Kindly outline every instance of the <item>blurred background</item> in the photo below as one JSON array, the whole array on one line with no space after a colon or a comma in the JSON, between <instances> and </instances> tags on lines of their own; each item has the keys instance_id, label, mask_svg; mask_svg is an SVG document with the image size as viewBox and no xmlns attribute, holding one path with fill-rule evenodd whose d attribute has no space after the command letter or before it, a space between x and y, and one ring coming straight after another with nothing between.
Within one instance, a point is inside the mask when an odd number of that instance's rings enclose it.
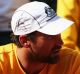
<instances>
[{"instance_id":1,"label":"blurred background","mask_svg":"<svg viewBox=\"0 0 80 74\"><path fill-rule=\"evenodd\" d=\"M44 2L48 4L56 11L56 6L57 0L0 0L0 45L4 45L10 43L11 43L11 39L10 34L12 33L10 25L11 23L11 19L14 12L17 8L26 3L32 1L39 1Z\"/></svg>"}]
</instances>

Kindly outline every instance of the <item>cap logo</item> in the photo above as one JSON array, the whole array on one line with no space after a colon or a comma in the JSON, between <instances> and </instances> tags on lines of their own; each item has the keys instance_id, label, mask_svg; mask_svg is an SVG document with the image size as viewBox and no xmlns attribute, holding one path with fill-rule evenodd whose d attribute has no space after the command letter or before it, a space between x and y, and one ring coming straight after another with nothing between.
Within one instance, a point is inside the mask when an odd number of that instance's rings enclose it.
<instances>
[{"instance_id":1,"label":"cap logo","mask_svg":"<svg viewBox=\"0 0 80 74\"><path fill-rule=\"evenodd\" d=\"M49 7L45 7L45 13L48 15L46 16L52 18L56 16L56 15L55 11L51 8Z\"/></svg>"}]
</instances>

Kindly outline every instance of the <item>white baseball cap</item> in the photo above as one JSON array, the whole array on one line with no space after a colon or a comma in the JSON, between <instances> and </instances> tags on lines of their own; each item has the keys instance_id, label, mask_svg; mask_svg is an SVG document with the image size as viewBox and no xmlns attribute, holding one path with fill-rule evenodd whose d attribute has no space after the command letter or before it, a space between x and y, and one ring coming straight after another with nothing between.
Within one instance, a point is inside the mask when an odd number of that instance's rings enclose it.
<instances>
[{"instance_id":1,"label":"white baseball cap","mask_svg":"<svg viewBox=\"0 0 80 74\"><path fill-rule=\"evenodd\" d=\"M56 35L60 33L70 26L71 24L72 26L73 22L64 18L62 18L56 15L55 11L48 5L47 4L43 2L34 1L26 4L25 4L16 10L13 16L12 15L11 27L14 34L15 35L23 35L31 33L35 31L38 31L45 34L52 35Z\"/></svg>"}]
</instances>

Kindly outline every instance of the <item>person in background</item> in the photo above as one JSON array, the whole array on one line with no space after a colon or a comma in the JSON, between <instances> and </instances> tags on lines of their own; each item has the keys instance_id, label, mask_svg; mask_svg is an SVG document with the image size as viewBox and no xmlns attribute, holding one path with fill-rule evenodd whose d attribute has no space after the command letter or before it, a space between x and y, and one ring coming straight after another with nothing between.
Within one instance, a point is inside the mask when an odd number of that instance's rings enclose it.
<instances>
[{"instance_id":1,"label":"person in background","mask_svg":"<svg viewBox=\"0 0 80 74\"><path fill-rule=\"evenodd\" d=\"M74 25L73 25L68 28L63 32L61 33L62 37L62 39L64 43L63 47L68 47L73 49L80 50L80 0L57 0L57 13L58 15L66 18L75 22Z\"/></svg>"},{"instance_id":2,"label":"person in background","mask_svg":"<svg viewBox=\"0 0 80 74\"><path fill-rule=\"evenodd\" d=\"M46 3L37 1L33 1L23 5L17 9L12 17L11 23L11 27L13 32L12 39L14 42L14 43L2 46L1 45L0 52L0 74L80 74L80 53L77 51L70 48L65 48L67 49L61 50L61 49L63 42L62 42L60 33L73 24L73 22L69 20L62 18L56 15L56 14L52 8L48 5ZM8 45L13 45L10 48L6 49L4 49L10 46ZM67 50L68 49L70 50Z\"/></svg>"}]
</instances>

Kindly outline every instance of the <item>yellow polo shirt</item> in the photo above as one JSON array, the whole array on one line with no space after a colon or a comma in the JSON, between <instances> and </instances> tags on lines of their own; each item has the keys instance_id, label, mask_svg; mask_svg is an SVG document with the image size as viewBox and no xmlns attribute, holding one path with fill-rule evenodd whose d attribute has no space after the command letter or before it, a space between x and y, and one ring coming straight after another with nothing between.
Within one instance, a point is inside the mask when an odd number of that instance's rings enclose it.
<instances>
[{"instance_id":1,"label":"yellow polo shirt","mask_svg":"<svg viewBox=\"0 0 80 74\"><path fill-rule=\"evenodd\" d=\"M60 57L60 61L56 64L47 64L45 67L39 74L80 74L80 53L76 50L71 49L67 50L69 48L62 50L61 49ZM16 46L15 45L11 43L12 44L3 45L5 46L0 46L0 74L26 74L22 69L19 64L16 54Z\"/></svg>"}]
</instances>

